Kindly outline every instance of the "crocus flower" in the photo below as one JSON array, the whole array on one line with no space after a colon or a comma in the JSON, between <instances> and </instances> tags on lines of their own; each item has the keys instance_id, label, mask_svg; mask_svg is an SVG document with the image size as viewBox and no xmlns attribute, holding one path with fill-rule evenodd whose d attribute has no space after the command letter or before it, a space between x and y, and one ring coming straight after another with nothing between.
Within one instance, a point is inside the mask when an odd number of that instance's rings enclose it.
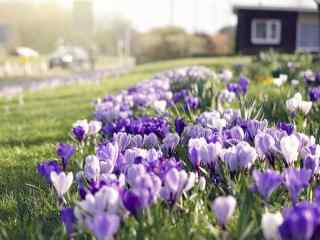
<instances>
[{"instance_id":1,"label":"crocus flower","mask_svg":"<svg viewBox=\"0 0 320 240\"><path fill-rule=\"evenodd\" d=\"M123 204L128 211L135 216L137 216L137 215L142 208L142 200L139 195L132 191L133 190L127 190L125 188L121 195Z\"/></svg>"},{"instance_id":2,"label":"crocus flower","mask_svg":"<svg viewBox=\"0 0 320 240\"><path fill-rule=\"evenodd\" d=\"M279 230L281 238L281 240L306 240L319 239L320 215L320 211L319 207L315 204L307 202L303 202L291 208L284 211L284 219L283 223L279 226Z\"/></svg>"},{"instance_id":3,"label":"crocus flower","mask_svg":"<svg viewBox=\"0 0 320 240\"><path fill-rule=\"evenodd\" d=\"M86 194L86 195L85 199L77 203L77 210L81 209L80 210L80 213L84 215L85 216L90 215L88 216L93 216L98 214L102 212L115 213L117 213L121 204L119 190L114 187L108 186L103 186L93 195L90 193Z\"/></svg>"},{"instance_id":4,"label":"crocus flower","mask_svg":"<svg viewBox=\"0 0 320 240\"><path fill-rule=\"evenodd\" d=\"M300 93L296 93L293 98L288 99L286 103L287 109L288 109L290 113L296 113L294 112L300 111L306 115L308 114L312 107L312 102L304 101L302 100L302 96Z\"/></svg>"},{"instance_id":5,"label":"crocus flower","mask_svg":"<svg viewBox=\"0 0 320 240\"><path fill-rule=\"evenodd\" d=\"M97 150L96 153L97 156L100 161L101 172L104 173L111 173L114 169L116 162L119 156L119 148L117 143L113 143L110 142L102 144L99 145Z\"/></svg>"},{"instance_id":6,"label":"crocus flower","mask_svg":"<svg viewBox=\"0 0 320 240\"><path fill-rule=\"evenodd\" d=\"M53 160L48 160L43 162L39 164L38 163L37 169L39 173L40 174L44 177L45 177L48 183L51 183L51 179L50 178L51 172L61 173L61 169L57 161Z\"/></svg>"},{"instance_id":7,"label":"crocus flower","mask_svg":"<svg viewBox=\"0 0 320 240\"><path fill-rule=\"evenodd\" d=\"M234 92L230 92L230 91L226 89L222 91L221 92L219 95L219 101L223 103L232 103L236 97L236 94Z\"/></svg>"},{"instance_id":8,"label":"crocus flower","mask_svg":"<svg viewBox=\"0 0 320 240\"><path fill-rule=\"evenodd\" d=\"M239 83L240 89L242 93L242 94L246 94L248 90L249 82L249 81L246 77L242 75L241 77L240 75Z\"/></svg>"},{"instance_id":9,"label":"crocus flower","mask_svg":"<svg viewBox=\"0 0 320 240\"><path fill-rule=\"evenodd\" d=\"M184 118L179 118L179 117L175 119L175 129L178 134L181 135L186 125L183 119Z\"/></svg>"},{"instance_id":10,"label":"crocus flower","mask_svg":"<svg viewBox=\"0 0 320 240\"><path fill-rule=\"evenodd\" d=\"M99 121L90 121L88 127L88 134L90 135L94 135L98 134L102 127L102 123Z\"/></svg>"},{"instance_id":11,"label":"crocus flower","mask_svg":"<svg viewBox=\"0 0 320 240\"><path fill-rule=\"evenodd\" d=\"M220 130L226 126L226 120L222 118L221 119L220 113L216 111L211 111L213 112L203 112L197 119L197 123L201 124L204 128L205 127L213 129L217 129Z\"/></svg>"},{"instance_id":12,"label":"crocus flower","mask_svg":"<svg viewBox=\"0 0 320 240\"><path fill-rule=\"evenodd\" d=\"M102 213L93 217L93 219L88 220L86 224L91 231L92 231L95 236L97 240L108 240L113 239L113 237L117 232L120 225L120 219L117 215L113 214L108 214Z\"/></svg>"},{"instance_id":13,"label":"crocus flower","mask_svg":"<svg viewBox=\"0 0 320 240\"><path fill-rule=\"evenodd\" d=\"M101 168L100 167L100 163L99 159L95 156L94 155L90 155L86 157L85 161L84 170L84 174L87 179L91 181L97 181L100 175Z\"/></svg>"},{"instance_id":14,"label":"crocus flower","mask_svg":"<svg viewBox=\"0 0 320 240\"><path fill-rule=\"evenodd\" d=\"M277 172L272 170L267 170L263 172L258 171L254 170L252 175L255 182L255 185L256 189L262 197L266 200L268 200L268 199L272 193L274 191L278 188L282 181L281 175Z\"/></svg>"},{"instance_id":15,"label":"crocus flower","mask_svg":"<svg viewBox=\"0 0 320 240\"><path fill-rule=\"evenodd\" d=\"M65 193L69 190L72 184L73 180L73 173L71 172L67 174L66 174L63 172L62 172L58 174L57 173L53 171L50 175L51 181L59 197L62 198Z\"/></svg>"},{"instance_id":16,"label":"crocus flower","mask_svg":"<svg viewBox=\"0 0 320 240\"><path fill-rule=\"evenodd\" d=\"M237 158L239 163L240 168L250 168L257 158L257 153L255 149L256 148L251 147L248 143L244 142L239 142L241 143L237 144L236 149Z\"/></svg>"},{"instance_id":17,"label":"crocus flower","mask_svg":"<svg viewBox=\"0 0 320 240\"><path fill-rule=\"evenodd\" d=\"M251 141L254 141L255 136L257 135L259 131L264 131L269 123L265 120L261 121L255 120L247 120L241 124L241 127L245 130L246 138Z\"/></svg>"},{"instance_id":18,"label":"crocus flower","mask_svg":"<svg viewBox=\"0 0 320 240\"><path fill-rule=\"evenodd\" d=\"M280 240L280 236L278 228L283 222L283 218L280 212L274 213L265 212L262 217L261 226L265 240Z\"/></svg>"},{"instance_id":19,"label":"crocus flower","mask_svg":"<svg viewBox=\"0 0 320 240\"><path fill-rule=\"evenodd\" d=\"M167 105L167 102L163 100L156 100L158 101L154 101L152 104L152 107L159 113L164 113L166 109Z\"/></svg>"},{"instance_id":20,"label":"crocus flower","mask_svg":"<svg viewBox=\"0 0 320 240\"><path fill-rule=\"evenodd\" d=\"M277 78L274 78L273 81L274 84L279 87L282 86L286 81L287 83L288 77L288 76L284 74L279 74L281 75Z\"/></svg>"},{"instance_id":21,"label":"crocus flower","mask_svg":"<svg viewBox=\"0 0 320 240\"><path fill-rule=\"evenodd\" d=\"M146 169L144 165L142 164L132 164L132 165L128 167L126 174L126 181L132 186L134 186L138 180L138 178L146 174Z\"/></svg>"},{"instance_id":22,"label":"crocus flower","mask_svg":"<svg viewBox=\"0 0 320 240\"><path fill-rule=\"evenodd\" d=\"M205 139L203 138L196 138L194 139L190 139L188 145L188 150L189 158L194 168L198 170L202 161L207 161L207 155L208 157L207 148L207 143Z\"/></svg>"},{"instance_id":23,"label":"crocus flower","mask_svg":"<svg viewBox=\"0 0 320 240\"><path fill-rule=\"evenodd\" d=\"M316 102L320 100L320 88L318 87L316 88L311 88L309 91L309 97L312 102Z\"/></svg>"},{"instance_id":24,"label":"crocus flower","mask_svg":"<svg viewBox=\"0 0 320 240\"><path fill-rule=\"evenodd\" d=\"M200 100L196 97L191 96L187 96L186 98L185 96L185 102L184 107L185 111L192 110L194 110L198 108L200 104Z\"/></svg>"},{"instance_id":25,"label":"crocus flower","mask_svg":"<svg viewBox=\"0 0 320 240\"><path fill-rule=\"evenodd\" d=\"M195 174L192 172L188 174L184 170L178 171L177 169L173 168L167 172L167 173L164 178L164 185L161 190L160 194L162 198L166 200L170 203L173 204L180 198L183 193L188 191L194 186L195 180Z\"/></svg>"},{"instance_id":26,"label":"crocus flower","mask_svg":"<svg viewBox=\"0 0 320 240\"><path fill-rule=\"evenodd\" d=\"M57 147L57 154L60 158L62 161L62 165L64 170L65 170L71 157L75 154L75 149L73 145L67 144L58 144Z\"/></svg>"},{"instance_id":27,"label":"crocus flower","mask_svg":"<svg viewBox=\"0 0 320 240\"><path fill-rule=\"evenodd\" d=\"M129 146L131 141L131 137L126 133L121 132L114 134L113 138L114 140L114 142L116 142L119 148L120 153L121 152L124 152Z\"/></svg>"},{"instance_id":28,"label":"crocus flower","mask_svg":"<svg viewBox=\"0 0 320 240\"><path fill-rule=\"evenodd\" d=\"M235 210L236 206L236 199L232 196L227 196L225 197L217 197L212 204L212 210L214 213L217 219L219 225L223 227L228 224Z\"/></svg>"},{"instance_id":29,"label":"crocus flower","mask_svg":"<svg viewBox=\"0 0 320 240\"><path fill-rule=\"evenodd\" d=\"M232 71L228 69L224 69L219 76L223 82L227 82L231 81L233 77L233 73Z\"/></svg>"},{"instance_id":30,"label":"crocus flower","mask_svg":"<svg viewBox=\"0 0 320 240\"><path fill-rule=\"evenodd\" d=\"M312 174L311 170L303 169L289 168L283 171L283 182L285 186L286 186L290 194L291 199L293 203L296 203L298 199L300 193L304 188L308 187L310 178Z\"/></svg>"},{"instance_id":31,"label":"crocus flower","mask_svg":"<svg viewBox=\"0 0 320 240\"><path fill-rule=\"evenodd\" d=\"M220 142L215 142L217 143L209 143L207 146L207 151L208 155L205 163L209 166L214 167L217 162L220 158L223 152L223 148Z\"/></svg>"},{"instance_id":32,"label":"crocus flower","mask_svg":"<svg viewBox=\"0 0 320 240\"><path fill-rule=\"evenodd\" d=\"M246 142L241 142L237 144L237 145L230 148L225 151L223 156L224 162L225 160L228 165L231 172L237 171L235 170L250 168L253 164L257 158L257 151Z\"/></svg>"},{"instance_id":33,"label":"crocus flower","mask_svg":"<svg viewBox=\"0 0 320 240\"><path fill-rule=\"evenodd\" d=\"M315 156L309 155L308 156L304 158L303 163L303 167L306 169L308 169L312 171L312 173L317 173L319 170L319 158Z\"/></svg>"},{"instance_id":34,"label":"crocus flower","mask_svg":"<svg viewBox=\"0 0 320 240\"><path fill-rule=\"evenodd\" d=\"M280 143L280 149L282 154L285 159L287 164L290 165L292 165L298 159L300 142L298 138L294 135L289 135L291 136L285 136L281 138Z\"/></svg>"},{"instance_id":35,"label":"crocus flower","mask_svg":"<svg viewBox=\"0 0 320 240\"><path fill-rule=\"evenodd\" d=\"M85 138L88 133L89 129L89 125L87 120L79 120L73 124L73 128L72 131L76 139L80 142L82 142Z\"/></svg>"},{"instance_id":36,"label":"crocus flower","mask_svg":"<svg viewBox=\"0 0 320 240\"><path fill-rule=\"evenodd\" d=\"M289 135L291 135L294 131L294 125L289 123L280 122L277 124L277 128L284 131Z\"/></svg>"},{"instance_id":37,"label":"crocus flower","mask_svg":"<svg viewBox=\"0 0 320 240\"><path fill-rule=\"evenodd\" d=\"M143 145L149 148L157 147L159 144L159 140L156 134L155 133L151 133L149 134L144 136L143 143Z\"/></svg>"},{"instance_id":38,"label":"crocus flower","mask_svg":"<svg viewBox=\"0 0 320 240\"><path fill-rule=\"evenodd\" d=\"M168 133L164 139L163 140L163 145L164 149L171 151L173 151L177 146L180 140L180 138L178 134L174 133Z\"/></svg>"},{"instance_id":39,"label":"crocus flower","mask_svg":"<svg viewBox=\"0 0 320 240\"><path fill-rule=\"evenodd\" d=\"M72 208L63 208L60 212L61 220L65 226L67 231L67 236L68 234L69 238L74 231L74 226L76 222L76 218L74 213L74 209Z\"/></svg>"},{"instance_id":40,"label":"crocus flower","mask_svg":"<svg viewBox=\"0 0 320 240\"><path fill-rule=\"evenodd\" d=\"M262 132L259 132L255 137L254 143L255 141L255 147L260 157L265 157L269 160L270 160L275 150L275 140L270 134Z\"/></svg>"}]
</instances>

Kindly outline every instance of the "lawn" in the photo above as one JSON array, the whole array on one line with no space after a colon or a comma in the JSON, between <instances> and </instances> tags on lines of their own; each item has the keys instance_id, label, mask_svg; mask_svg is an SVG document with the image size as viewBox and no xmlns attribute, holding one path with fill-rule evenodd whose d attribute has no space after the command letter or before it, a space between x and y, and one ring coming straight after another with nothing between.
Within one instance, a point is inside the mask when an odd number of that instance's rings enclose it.
<instances>
[{"instance_id":1,"label":"lawn","mask_svg":"<svg viewBox=\"0 0 320 240\"><path fill-rule=\"evenodd\" d=\"M23 98L5 99L0 99L0 107L2 111L0 118L1 123L0 130L0 239L55 239L63 229L60 225L53 195L48 192L42 178L36 172L36 164L45 159L51 159L55 157L55 146L57 142L64 142L69 140L68 133L73 122L79 119L90 118L93 111L92 102L99 97L118 91L142 80L147 79L155 73L166 69L183 66L197 64L205 65L214 68L236 64L245 64L249 62L249 58L236 57L232 58L209 58L187 59L149 64L138 66L132 73L116 78L105 79L100 85L92 84L85 84L58 88L53 90L45 90L35 93L26 93Z\"/></svg>"}]
</instances>

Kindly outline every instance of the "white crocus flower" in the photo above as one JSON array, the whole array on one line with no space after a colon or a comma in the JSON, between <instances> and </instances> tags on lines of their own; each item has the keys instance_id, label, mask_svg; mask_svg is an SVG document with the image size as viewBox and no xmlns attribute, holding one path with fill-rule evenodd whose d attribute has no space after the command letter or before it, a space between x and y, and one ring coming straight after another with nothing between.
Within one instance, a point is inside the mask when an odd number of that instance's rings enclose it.
<instances>
[{"instance_id":1,"label":"white crocus flower","mask_svg":"<svg viewBox=\"0 0 320 240\"><path fill-rule=\"evenodd\" d=\"M157 100L159 101L154 101L152 105L152 106L157 112L161 113L165 112L167 106L167 102L163 100Z\"/></svg>"},{"instance_id":2,"label":"white crocus flower","mask_svg":"<svg viewBox=\"0 0 320 240\"><path fill-rule=\"evenodd\" d=\"M301 101L299 107L300 110L306 115L309 113L312 107L312 102L310 101Z\"/></svg>"},{"instance_id":3,"label":"white crocus flower","mask_svg":"<svg viewBox=\"0 0 320 240\"><path fill-rule=\"evenodd\" d=\"M88 134L92 135L96 135L101 129L102 127L102 123L99 121L90 121L89 126Z\"/></svg>"},{"instance_id":4,"label":"white crocus flower","mask_svg":"<svg viewBox=\"0 0 320 240\"><path fill-rule=\"evenodd\" d=\"M99 178L101 170L100 166L100 162L98 158L97 157L93 155L90 155L86 157L85 162L84 169L84 173L85 177L89 180L95 180L95 181Z\"/></svg>"},{"instance_id":5,"label":"white crocus flower","mask_svg":"<svg viewBox=\"0 0 320 240\"><path fill-rule=\"evenodd\" d=\"M224 69L220 75L220 77L224 82L228 82L232 80L233 76L233 72L232 71L228 69Z\"/></svg>"},{"instance_id":6,"label":"white crocus flower","mask_svg":"<svg viewBox=\"0 0 320 240\"><path fill-rule=\"evenodd\" d=\"M282 137L281 141L280 139L280 148L281 152L285 159L288 164L291 164L297 160L299 154L299 150L300 142L298 138L294 135L291 135L289 136Z\"/></svg>"},{"instance_id":7,"label":"white crocus flower","mask_svg":"<svg viewBox=\"0 0 320 240\"><path fill-rule=\"evenodd\" d=\"M73 173L71 172L66 175L64 172L59 173L59 174L53 171L52 173L51 171L50 177L53 185L56 190L59 197L63 197L64 194L68 191L72 184L73 180Z\"/></svg>"},{"instance_id":8,"label":"white crocus flower","mask_svg":"<svg viewBox=\"0 0 320 240\"><path fill-rule=\"evenodd\" d=\"M300 104L301 100L302 102L302 97L300 93L296 93L293 97L287 100L286 103L287 109L291 112L295 112L298 108Z\"/></svg>"},{"instance_id":9,"label":"white crocus flower","mask_svg":"<svg viewBox=\"0 0 320 240\"><path fill-rule=\"evenodd\" d=\"M288 76L284 74L282 74L278 77L280 78L274 78L273 81L274 84L279 87L282 86L286 81L287 83L288 77Z\"/></svg>"},{"instance_id":10,"label":"white crocus flower","mask_svg":"<svg viewBox=\"0 0 320 240\"><path fill-rule=\"evenodd\" d=\"M299 80L293 79L295 80L291 80L291 85L294 86L300 85L298 84L300 83Z\"/></svg>"},{"instance_id":11,"label":"white crocus flower","mask_svg":"<svg viewBox=\"0 0 320 240\"><path fill-rule=\"evenodd\" d=\"M296 93L294 96L286 101L286 106L289 111L289 112L294 113L292 112L300 111L306 115L307 114L308 114L312 107L312 102L308 101L303 101L302 96L300 93Z\"/></svg>"},{"instance_id":12,"label":"white crocus flower","mask_svg":"<svg viewBox=\"0 0 320 240\"><path fill-rule=\"evenodd\" d=\"M280 238L278 230L278 227L282 224L283 220L283 218L280 212L275 213L275 214L266 212L268 213L264 213L262 217L261 227L263 232L264 238L267 240L279 240Z\"/></svg>"}]
</instances>

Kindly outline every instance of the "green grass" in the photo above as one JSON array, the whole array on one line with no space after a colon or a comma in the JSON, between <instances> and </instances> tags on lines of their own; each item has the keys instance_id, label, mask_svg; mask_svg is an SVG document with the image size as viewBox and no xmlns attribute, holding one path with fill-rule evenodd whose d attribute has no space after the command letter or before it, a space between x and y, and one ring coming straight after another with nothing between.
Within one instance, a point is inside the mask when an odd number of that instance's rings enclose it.
<instances>
[{"instance_id":1,"label":"green grass","mask_svg":"<svg viewBox=\"0 0 320 240\"><path fill-rule=\"evenodd\" d=\"M189 65L198 64L219 68L224 65L239 63L244 64L249 62L249 58L200 58L196 59L186 59L148 64L139 66L131 73L115 79L106 79L100 85L88 84L77 85L42 91L37 93L26 93L22 101L18 99L0 99L0 107L1 111L0 122L0 239L56 239L61 229L53 196L49 192L41 177L36 172L36 164L44 160L55 158L55 146L57 142L65 142L69 140L69 133L72 123L78 119L91 118L93 110L92 101L97 98L117 91L145 79L160 71L171 68Z\"/></svg>"}]
</instances>

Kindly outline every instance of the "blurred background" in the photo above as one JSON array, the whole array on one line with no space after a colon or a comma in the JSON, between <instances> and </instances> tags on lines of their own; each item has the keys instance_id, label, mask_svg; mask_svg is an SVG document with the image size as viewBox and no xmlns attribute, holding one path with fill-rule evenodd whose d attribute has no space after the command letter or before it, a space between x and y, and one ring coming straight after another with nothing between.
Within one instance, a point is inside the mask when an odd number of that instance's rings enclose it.
<instances>
[{"instance_id":1,"label":"blurred background","mask_svg":"<svg viewBox=\"0 0 320 240\"><path fill-rule=\"evenodd\" d=\"M320 27L317 1L311 0L163 0L50 0L0 0L0 88L5 85L18 84L26 80L46 80L51 77L70 76L70 73L98 73L100 77L105 77L112 68L115 73L126 71L137 64L173 59L197 57L230 56L237 54L253 55L272 48L280 52L293 53L299 50L310 52L320 52Z\"/></svg>"},{"instance_id":2,"label":"blurred background","mask_svg":"<svg viewBox=\"0 0 320 240\"><path fill-rule=\"evenodd\" d=\"M94 60L99 57L126 57L131 56L135 57L138 63L183 57L211 55L227 55L233 53L234 45L234 36L235 16L233 15L230 1L202 0L163 0L159 1L141 0L137 1L127 0L1 0L0 4L0 33L1 61L7 61L8 55L13 56L19 55L26 57L22 61L35 61L30 59L45 57L49 59L49 69L60 65L67 66L72 57L64 56L64 52L69 52L78 61L77 66L87 62L87 58L91 58L91 65L95 65Z\"/></svg>"}]
</instances>

